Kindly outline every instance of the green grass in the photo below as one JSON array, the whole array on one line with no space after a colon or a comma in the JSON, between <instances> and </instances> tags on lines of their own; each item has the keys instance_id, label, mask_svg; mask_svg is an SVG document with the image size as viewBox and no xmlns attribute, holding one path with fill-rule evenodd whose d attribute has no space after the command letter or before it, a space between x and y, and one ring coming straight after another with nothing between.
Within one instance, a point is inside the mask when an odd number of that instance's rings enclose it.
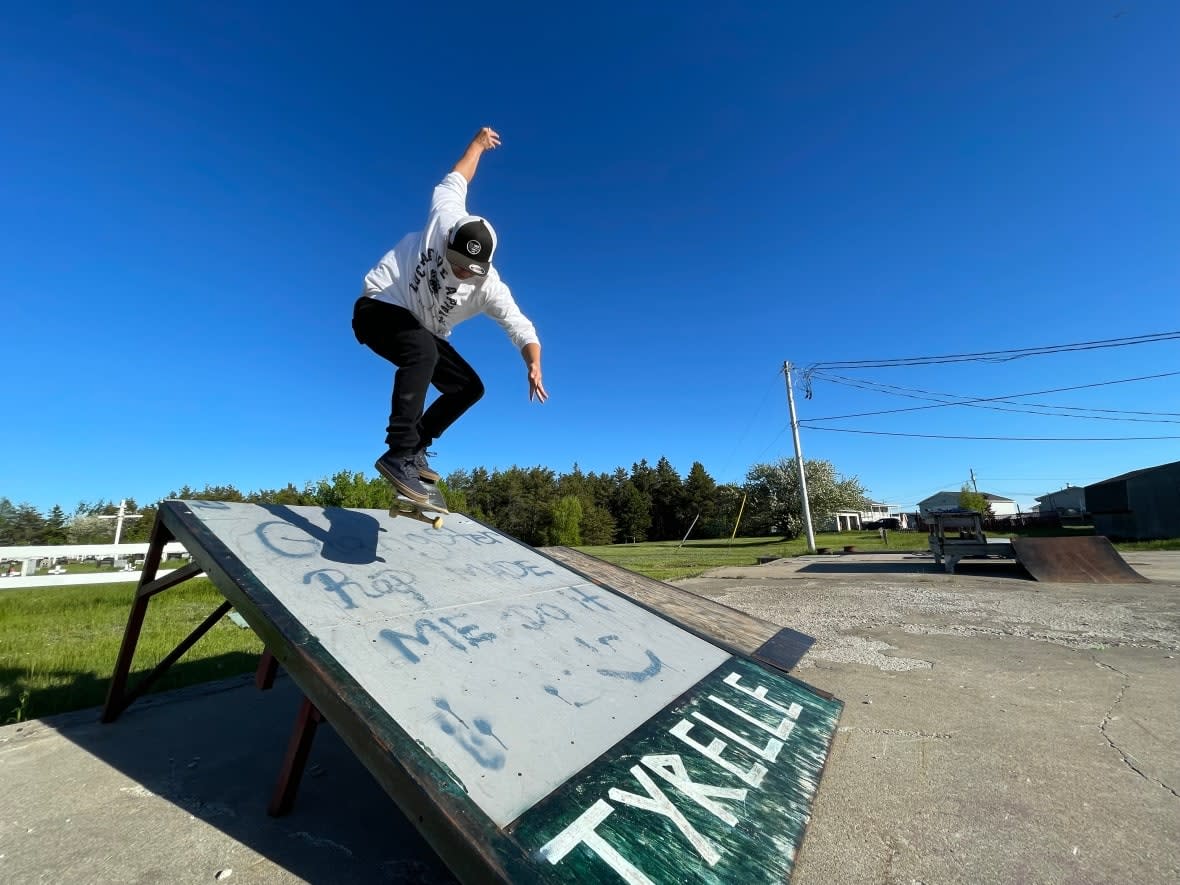
<instances>
[{"instance_id":1,"label":"green grass","mask_svg":"<svg viewBox=\"0 0 1180 885\"><path fill-rule=\"evenodd\" d=\"M665 581L696 576L711 569L723 566L753 565L762 557L785 558L804 554L808 551L805 537L784 542L780 537L764 538L689 540L681 547L677 541L579 547L581 551L652 578ZM859 551L867 552L893 550L927 549L927 535L919 532L889 532L887 545L875 530L862 532L822 533L816 535L817 548L828 548L831 552L840 553L845 546L853 546Z\"/></svg>"},{"instance_id":2,"label":"green grass","mask_svg":"<svg viewBox=\"0 0 1180 885\"><path fill-rule=\"evenodd\" d=\"M103 704L137 585L126 583L3 590L0 594L0 725ZM717 567L753 565L762 557L788 558L806 553L805 539L786 541L776 537L700 540L659 542L579 548L585 552L644 575L664 581L695 576ZM208 579L190 580L151 599L132 670L132 682L149 671L224 600ZM254 634L223 618L162 676L152 690L166 690L251 672L263 647ZM928 549L924 532L889 532L887 546L875 531L817 534L817 546L838 554L847 545L864 552ZM1120 550L1180 550L1180 539L1116 544Z\"/></svg>"},{"instance_id":3,"label":"green grass","mask_svg":"<svg viewBox=\"0 0 1180 885\"><path fill-rule=\"evenodd\" d=\"M746 538L688 541L682 547L675 541L602 546L586 546L577 549L620 566L658 580L667 581L697 576L713 568L756 564L761 557L773 556L783 558L807 554L805 537L787 541L774 538ZM917 531L907 532L889 531L887 543L882 541L876 531L836 533L817 533L816 547L840 554L846 546L854 546L857 552L929 550L928 534ZM1018 535L1034 537L1092 535L1093 527L1081 526L1054 530L1034 529L1019 532L989 533L989 537L997 538ZM1180 538L1160 541L1122 542L1113 544L1118 550L1180 550Z\"/></svg>"},{"instance_id":4,"label":"green grass","mask_svg":"<svg viewBox=\"0 0 1180 885\"><path fill-rule=\"evenodd\" d=\"M1166 539L1145 541L1125 542L1114 543L1114 546L1120 550L1180 550L1180 538L1175 539Z\"/></svg>"},{"instance_id":5,"label":"green grass","mask_svg":"<svg viewBox=\"0 0 1180 885\"><path fill-rule=\"evenodd\" d=\"M16 589L0 592L0 725L103 704L136 587L135 583ZM151 599L132 669L132 681L150 670L224 600L208 579L194 579ZM263 644L250 632L223 618L175 665L162 676L152 690L166 690L253 671Z\"/></svg>"}]
</instances>

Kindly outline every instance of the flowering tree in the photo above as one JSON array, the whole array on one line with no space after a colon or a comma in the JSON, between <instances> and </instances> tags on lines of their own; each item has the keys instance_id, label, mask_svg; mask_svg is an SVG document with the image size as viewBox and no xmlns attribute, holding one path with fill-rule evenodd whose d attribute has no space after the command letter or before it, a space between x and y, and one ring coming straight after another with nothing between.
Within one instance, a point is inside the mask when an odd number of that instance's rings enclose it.
<instances>
[{"instance_id":1,"label":"flowering tree","mask_svg":"<svg viewBox=\"0 0 1180 885\"><path fill-rule=\"evenodd\" d=\"M798 537L803 531L802 505L797 467L794 459L783 458L772 464L756 464L748 470L744 489L747 495L746 513L742 527L742 534L757 535L780 534L788 538ZM866 493L858 478L841 476L829 460L805 460L805 473L810 507L813 523L820 523L838 510L862 510L867 504Z\"/></svg>"}]
</instances>

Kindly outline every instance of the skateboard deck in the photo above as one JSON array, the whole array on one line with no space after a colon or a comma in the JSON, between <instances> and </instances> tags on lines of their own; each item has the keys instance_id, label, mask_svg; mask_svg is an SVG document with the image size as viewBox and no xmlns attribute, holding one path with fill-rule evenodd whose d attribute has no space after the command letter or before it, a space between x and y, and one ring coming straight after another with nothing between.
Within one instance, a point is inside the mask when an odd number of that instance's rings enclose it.
<instances>
[{"instance_id":1,"label":"skateboard deck","mask_svg":"<svg viewBox=\"0 0 1180 885\"><path fill-rule=\"evenodd\" d=\"M443 516L449 513L441 491L435 484L423 482L429 496L429 502L422 504L405 497L394 486L395 496L388 513L393 517L406 516L431 524L436 529L442 528Z\"/></svg>"}]
</instances>

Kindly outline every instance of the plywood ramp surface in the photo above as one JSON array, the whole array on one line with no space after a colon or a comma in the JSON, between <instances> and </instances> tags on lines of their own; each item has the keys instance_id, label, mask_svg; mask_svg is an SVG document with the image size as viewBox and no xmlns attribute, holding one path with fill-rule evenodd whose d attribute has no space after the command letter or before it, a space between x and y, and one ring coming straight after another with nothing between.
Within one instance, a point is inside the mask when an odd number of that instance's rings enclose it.
<instances>
[{"instance_id":1,"label":"plywood ramp surface","mask_svg":"<svg viewBox=\"0 0 1180 885\"><path fill-rule=\"evenodd\" d=\"M569 547L542 547L540 551L605 586L624 594L642 605L654 609L688 628L784 670L792 669L813 642L813 638L669 584L645 576Z\"/></svg>"}]
</instances>

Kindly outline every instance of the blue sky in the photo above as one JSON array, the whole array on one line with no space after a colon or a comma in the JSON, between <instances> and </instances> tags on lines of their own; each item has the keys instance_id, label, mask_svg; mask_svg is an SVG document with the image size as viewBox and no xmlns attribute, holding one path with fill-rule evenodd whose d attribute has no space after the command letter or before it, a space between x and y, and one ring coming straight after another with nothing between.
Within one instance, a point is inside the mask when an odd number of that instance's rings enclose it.
<instances>
[{"instance_id":1,"label":"blue sky","mask_svg":"<svg viewBox=\"0 0 1180 885\"><path fill-rule=\"evenodd\" d=\"M741 481L750 465L792 455L782 365L1003 350L1180 330L1179 4L1065 2L604 4L557 8L550 4L33 4L6 12L0 42L5 125L0 129L0 286L6 339L0 362L7 422L0 440L0 495L41 508L129 496L149 504L183 485L232 484L245 491L310 482L345 468L368 473L382 449L392 369L352 339L348 320L364 274L400 236L422 224L430 192L482 124L497 128L504 146L483 158L468 204L498 228L500 272L542 335L548 404L529 403L523 361L489 318L461 324L451 340L484 377L488 395L436 445L438 468L532 466L600 471L666 456L683 476L697 460L719 481ZM904 506L977 475L980 488L1028 503L1037 494L1180 458L1180 439L1061 443L910 438L803 430L803 452L860 479L875 498ZM840 372L846 378L970 397L1000 396L1180 370L1180 341L999 362ZM1138 423L942 408L821 423L876 432L974 436L1180 436L1180 415L1140 414ZM1180 413L1180 376L1027 398L1044 404ZM798 410L802 420L921 404L877 391L817 380Z\"/></svg>"}]
</instances>

